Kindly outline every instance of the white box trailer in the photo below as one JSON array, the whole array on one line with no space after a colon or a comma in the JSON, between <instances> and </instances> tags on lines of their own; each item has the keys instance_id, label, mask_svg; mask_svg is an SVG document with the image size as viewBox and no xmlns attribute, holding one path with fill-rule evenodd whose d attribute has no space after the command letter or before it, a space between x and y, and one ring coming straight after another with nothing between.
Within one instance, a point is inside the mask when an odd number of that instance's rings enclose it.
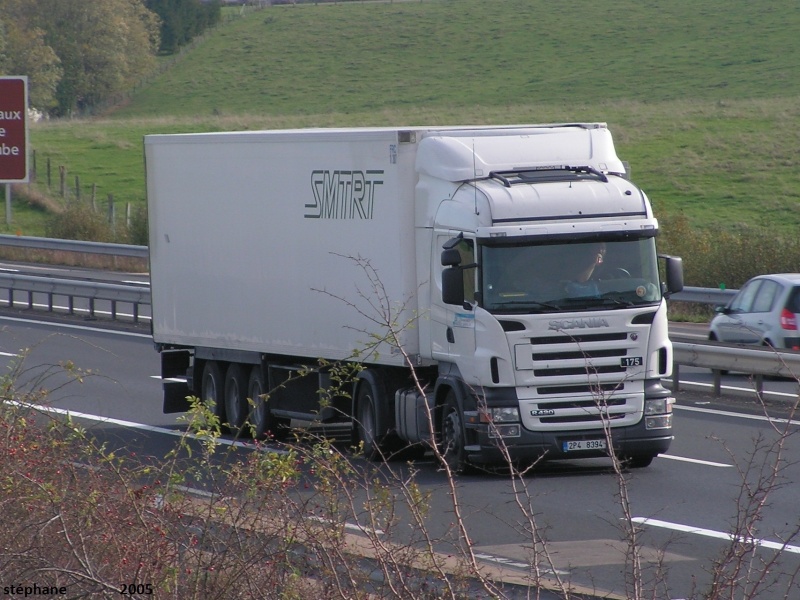
<instances>
[{"instance_id":1,"label":"white box trailer","mask_svg":"<svg viewBox=\"0 0 800 600\"><path fill-rule=\"evenodd\" d=\"M611 446L637 466L647 465L671 440L671 398L659 381L672 372L664 296L682 286L680 259L666 257L667 282L659 279L654 240L658 227L646 195L629 181L604 123L493 127L373 128L262 131L144 136L150 236L153 337L162 358L166 411L184 410L190 393L212 404L236 433L251 425L257 435L279 434L291 418L347 421L372 458L407 445L441 444L454 468L499 460L504 445L516 460L607 455ZM571 263L588 252L597 252L592 292L561 286ZM362 366L349 389L325 393L340 366L357 363ZM615 271L598 265L615 261ZM425 415L433 414L433 433ZM425 388L413 383L412 370Z\"/></svg>"},{"instance_id":2,"label":"white box trailer","mask_svg":"<svg viewBox=\"0 0 800 600\"><path fill-rule=\"evenodd\" d=\"M414 146L398 144L396 130L309 132L256 132L147 137L146 155L149 204L151 270L154 338L157 342L345 361L367 342L360 316L347 302L359 303L353 291L358 284L363 294L372 294L356 260L367 259L380 277L390 298L408 303L400 318L409 319L415 313L417 288L414 229ZM386 350L374 358L379 364L403 364L401 355ZM416 333L402 339L409 353L419 353Z\"/></svg>"}]
</instances>

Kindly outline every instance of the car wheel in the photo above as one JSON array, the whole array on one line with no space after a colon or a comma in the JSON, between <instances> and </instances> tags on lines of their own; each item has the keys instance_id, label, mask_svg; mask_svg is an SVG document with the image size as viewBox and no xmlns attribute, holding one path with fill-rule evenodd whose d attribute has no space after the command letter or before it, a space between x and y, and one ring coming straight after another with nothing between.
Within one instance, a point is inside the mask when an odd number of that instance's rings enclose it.
<instances>
[{"instance_id":1,"label":"car wheel","mask_svg":"<svg viewBox=\"0 0 800 600\"><path fill-rule=\"evenodd\" d=\"M711 332L710 334L709 332L709 341L713 342L717 342L719 341L715 333ZM720 370L720 374L722 375L726 375L730 372L727 370Z\"/></svg>"}]
</instances>

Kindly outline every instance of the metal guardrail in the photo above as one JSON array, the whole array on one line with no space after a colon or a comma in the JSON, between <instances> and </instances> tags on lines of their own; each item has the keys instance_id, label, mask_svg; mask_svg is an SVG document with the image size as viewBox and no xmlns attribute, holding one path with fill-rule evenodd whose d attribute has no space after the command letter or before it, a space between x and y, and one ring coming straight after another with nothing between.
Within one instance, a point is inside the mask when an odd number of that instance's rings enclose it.
<instances>
[{"instance_id":1,"label":"metal guardrail","mask_svg":"<svg viewBox=\"0 0 800 600\"><path fill-rule=\"evenodd\" d=\"M699 343L673 342L674 368L674 390L679 391L679 367L686 366L711 369L714 373L714 393L719 396L723 371L734 371L754 374L759 393L765 376L800 378L800 352L789 352L757 347L733 347L711 342ZM48 297L48 310L53 311L55 296L68 298L68 313L73 314L75 297L88 300L90 316L95 316L95 300L110 301L112 320L117 318L116 305L121 302L133 306L133 322L139 322L139 305L150 305L150 290L146 287L0 273L0 289L8 289L8 304L12 306L19 301L14 298L15 291L27 294L27 306L33 309L33 293L44 294ZM148 258L148 247L140 246L16 236L0 235L0 245L144 258ZM721 305L727 303L738 291L710 288L686 287L682 292L672 295L670 300Z\"/></svg>"},{"instance_id":2,"label":"metal guardrail","mask_svg":"<svg viewBox=\"0 0 800 600\"><path fill-rule=\"evenodd\" d=\"M715 396L721 396L721 376L728 371L733 371L755 375L756 390L760 395L763 391L763 380L765 376L790 378L800 382L800 352L788 351L765 347L745 346L727 346L717 342L690 343L673 341L673 391L680 391L679 366L687 366L712 369L714 377L713 387Z\"/></svg>"},{"instance_id":3,"label":"metal guardrail","mask_svg":"<svg viewBox=\"0 0 800 600\"><path fill-rule=\"evenodd\" d=\"M738 290L693 287L687 286L681 292L670 295L670 299L675 301L699 303L718 305L725 305L731 300Z\"/></svg>"},{"instance_id":4,"label":"metal guardrail","mask_svg":"<svg viewBox=\"0 0 800 600\"><path fill-rule=\"evenodd\" d=\"M34 309L34 294L46 295L48 312L54 312L56 297L64 297L67 301L67 313L71 315L76 313L75 299L86 299L88 306L87 312L91 318L96 317L96 301L101 300L110 303L110 313L112 320L118 320L117 304L121 303L132 306L132 317L134 324L140 321L140 305L151 305L149 288L139 286L112 284L71 279L31 276L8 273L0 273L0 289L7 289L7 305L14 308L19 302L15 294L19 292L26 295L26 304L29 309ZM149 248L142 246L24 236L0 235L0 246L105 255L147 259L149 255Z\"/></svg>"},{"instance_id":5,"label":"metal guardrail","mask_svg":"<svg viewBox=\"0 0 800 600\"><path fill-rule=\"evenodd\" d=\"M26 236L0 235L0 245L5 246L32 249L42 249L46 250L98 254L147 259L149 255L148 247L144 246L58 239Z\"/></svg>"},{"instance_id":6,"label":"metal guardrail","mask_svg":"<svg viewBox=\"0 0 800 600\"><path fill-rule=\"evenodd\" d=\"M81 298L88 302L88 313L91 318L96 317L96 301L100 300L109 302L111 319L116 321L119 315L117 308L119 302L131 306L133 323L138 323L140 319L140 305L151 305L150 287L130 285L111 284L100 282L23 275L10 273L0 273L0 289L7 289L7 306L13 307L20 303L15 294L22 291L27 297L26 303L28 309L34 309L34 294L44 294L47 299L48 312L54 312L56 297L67 298L67 313L71 315L76 313L75 298Z\"/></svg>"}]
</instances>

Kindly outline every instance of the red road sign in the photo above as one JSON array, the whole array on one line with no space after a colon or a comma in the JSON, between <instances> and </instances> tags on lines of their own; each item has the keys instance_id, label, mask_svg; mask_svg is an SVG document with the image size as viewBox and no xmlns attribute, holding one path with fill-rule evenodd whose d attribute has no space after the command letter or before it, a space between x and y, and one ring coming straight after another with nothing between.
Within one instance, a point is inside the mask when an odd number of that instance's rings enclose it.
<instances>
[{"instance_id":1,"label":"red road sign","mask_svg":"<svg viewBox=\"0 0 800 600\"><path fill-rule=\"evenodd\" d=\"M0 77L0 183L21 182L28 182L28 138L27 115L27 77Z\"/></svg>"}]
</instances>

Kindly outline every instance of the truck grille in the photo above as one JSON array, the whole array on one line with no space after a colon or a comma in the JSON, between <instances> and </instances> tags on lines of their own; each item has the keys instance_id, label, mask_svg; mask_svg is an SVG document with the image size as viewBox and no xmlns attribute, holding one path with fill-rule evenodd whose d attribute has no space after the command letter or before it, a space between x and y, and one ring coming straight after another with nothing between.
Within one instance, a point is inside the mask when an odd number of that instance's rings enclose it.
<instances>
[{"instance_id":1,"label":"truck grille","mask_svg":"<svg viewBox=\"0 0 800 600\"><path fill-rule=\"evenodd\" d=\"M530 338L531 344L535 346L543 345L564 344L577 344L595 342L605 342L622 341L627 340L627 334L624 332L616 333L584 334L546 336Z\"/></svg>"},{"instance_id":2,"label":"truck grille","mask_svg":"<svg viewBox=\"0 0 800 600\"><path fill-rule=\"evenodd\" d=\"M577 332L572 335L558 334L521 338L516 346L516 370L519 384L528 386L531 396L521 400L520 406L524 426L533 429L595 429L605 423L613 427L629 425L639 421L643 408L643 397L638 376L636 383L630 379L636 370L644 367L626 367L623 358L634 356L644 359L642 341L631 337L627 331Z\"/></svg>"}]
</instances>

